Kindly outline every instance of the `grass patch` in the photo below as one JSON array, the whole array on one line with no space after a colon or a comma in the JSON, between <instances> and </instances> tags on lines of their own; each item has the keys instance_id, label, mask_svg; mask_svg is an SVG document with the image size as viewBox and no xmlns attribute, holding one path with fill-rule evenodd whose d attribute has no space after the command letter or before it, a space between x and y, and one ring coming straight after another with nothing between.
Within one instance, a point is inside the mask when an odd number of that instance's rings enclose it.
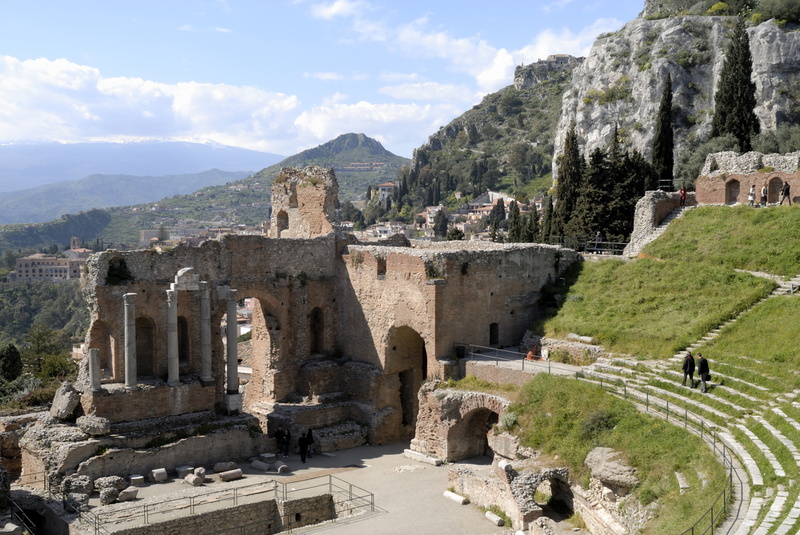
<instances>
[{"instance_id":1,"label":"grass patch","mask_svg":"<svg viewBox=\"0 0 800 535\"><path fill-rule=\"evenodd\" d=\"M567 275L565 287L551 287L542 292L547 296L566 291L561 308L549 308L550 318L534 326L535 330L549 337L563 338L571 332L592 336L611 352L634 354L641 358L666 358L686 347L712 329L736 315L770 293L775 286L773 281L738 272L726 266L680 262L675 260L661 261L646 258L635 261L610 260L575 265Z\"/></svg>"},{"instance_id":2,"label":"grass patch","mask_svg":"<svg viewBox=\"0 0 800 535\"><path fill-rule=\"evenodd\" d=\"M643 253L662 259L672 259L694 264L698 263L725 266L732 268L764 272L785 277L790 277L800 272L800 211L792 206L785 206L754 209L747 206L726 207L722 206L707 206L688 211L679 219L670 224L667 230L661 237L644 248Z\"/></svg>"},{"instance_id":3,"label":"grass patch","mask_svg":"<svg viewBox=\"0 0 800 535\"><path fill-rule=\"evenodd\" d=\"M702 352L708 358L723 365L713 364L726 374L738 377L745 381L768 388L774 392L789 392L800 387L800 378L797 371L800 367L800 354L797 350L797 341L800 337L800 324L796 320L800 312L800 300L797 296L773 297L759 304L740 317L736 322L725 329L719 336L704 347Z\"/></svg>"},{"instance_id":4,"label":"grass patch","mask_svg":"<svg viewBox=\"0 0 800 535\"><path fill-rule=\"evenodd\" d=\"M449 388L459 390L477 391L501 395L508 398L510 394L514 394L520 391L520 387L514 384L507 383L501 384L496 384L472 375L468 375L461 380L448 379L441 382L441 388Z\"/></svg>"},{"instance_id":5,"label":"grass patch","mask_svg":"<svg viewBox=\"0 0 800 535\"><path fill-rule=\"evenodd\" d=\"M518 434L524 445L539 450L546 455L558 455L561 462L570 466L572 480L585 480L589 475L584 463L587 453L596 446L605 446L619 450L632 466L636 467L641 483L632 492L645 504L658 500L660 505L659 513L642 533L653 535L680 533L687 528L688 519L700 518L725 485L726 471L701 439L663 420L640 413L633 404L609 395L595 386L570 379L539 375L521 389L519 401L509 409L519 414ZM690 481L691 489L681 496L678 492L675 471L682 472ZM703 489L697 472L703 473L710 483Z\"/></svg>"}]
</instances>

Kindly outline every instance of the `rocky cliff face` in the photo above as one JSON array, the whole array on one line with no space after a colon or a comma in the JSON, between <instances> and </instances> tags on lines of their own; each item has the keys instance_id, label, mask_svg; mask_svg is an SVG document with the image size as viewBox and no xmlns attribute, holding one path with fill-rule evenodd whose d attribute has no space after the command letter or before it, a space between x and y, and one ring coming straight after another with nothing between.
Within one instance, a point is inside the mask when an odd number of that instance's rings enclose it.
<instances>
[{"instance_id":1,"label":"rocky cliff face","mask_svg":"<svg viewBox=\"0 0 800 535\"><path fill-rule=\"evenodd\" d=\"M564 95L561 117L556 131L553 176L557 176L555 158L563 152L563 141L570 126L574 121L580 146L586 156L596 148L605 148L617 126L624 141L650 159L658 107L668 73L672 76L676 160L691 137L708 138L714 111L714 98L729 33L735 23L735 17L685 16L653 20L637 18L616 33L598 38L585 61L575 69L570 87ZM800 69L800 32L788 32L769 21L748 30L753 61L753 75L757 88L757 113L763 130L773 129L782 122L798 122L797 104L800 97L797 80Z\"/></svg>"}]
</instances>

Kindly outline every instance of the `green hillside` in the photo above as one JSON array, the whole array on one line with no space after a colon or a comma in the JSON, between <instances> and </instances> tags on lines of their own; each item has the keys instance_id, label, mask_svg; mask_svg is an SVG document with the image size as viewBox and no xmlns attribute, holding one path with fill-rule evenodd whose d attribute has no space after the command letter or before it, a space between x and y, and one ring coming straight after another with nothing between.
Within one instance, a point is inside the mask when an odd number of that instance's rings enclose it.
<instances>
[{"instance_id":1,"label":"green hillside","mask_svg":"<svg viewBox=\"0 0 800 535\"><path fill-rule=\"evenodd\" d=\"M640 358L667 358L767 296L777 285L773 279L740 271L747 270L784 278L800 270L800 240L797 235L799 211L794 207L772 207L765 209L716 206L693 209L671 224L667 231L643 251L651 257L629 261L613 260L585 263L574 267L565 284L550 287L545 290L550 306L548 316L537 324L536 329L548 336L561 337L571 332L594 337L610 351L632 354ZM797 340L800 335L800 325L789 321L775 323L791 334L786 340L773 342L775 355L797 354L793 346L785 346L789 339ZM756 331L741 336L750 336L757 345L760 334Z\"/></svg>"}]
</instances>

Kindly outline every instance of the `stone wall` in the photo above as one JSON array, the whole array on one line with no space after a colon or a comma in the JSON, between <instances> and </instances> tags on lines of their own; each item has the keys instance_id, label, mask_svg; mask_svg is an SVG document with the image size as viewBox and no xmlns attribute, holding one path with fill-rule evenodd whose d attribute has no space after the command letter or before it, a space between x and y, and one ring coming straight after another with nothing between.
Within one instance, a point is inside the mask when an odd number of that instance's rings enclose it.
<instances>
[{"instance_id":1,"label":"stone wall","mask_svg":"<svg viewBox=\"0 0 800 535\"><path fill-rule=\"evenodd\" d=\"M323 522L335 518L332 495L328 494L281 502L269 500L206 512L133 528L114 531L115 535L179 535L187 533L202 533L211 530L234 531L239 535L254 535L271 534Z\"/></svg>"},{"instance_id":2,"label":"stone wall","mask_svg":"<svg viewBox=\"0 0 800 535\"><path fill-rule=\"evenodd\" d=\"M310 238L328 234L333 231L332 221L334 221L338 195L338 184L332 169L311 166L304 169L292 168L283 168L273 181L271 196L272 210L270 230L270 238Z\"/></svg>"},{"instance_id":3,"label":"stone wall","mask_svg":"<svg viewBox=\"0 0 800 535\"><path fill-rule=\"evenodd\" d=\"M216 398L215 388L202 386L198 380L186 382L179 385L169 386L163 381L154 382L150 384L140 383L136 390L126 390L122 384L111 384L101 393L89 396L82 396L82 407L85 414L96 414L101 415L113 423L124 421L149 419L155 417L164 417L206 411L214 411Z\"/></svg>"},{"instance_id":4,"label":"stone wall","mask_svg":"<svg viewBox=\"0 0 800 535\"><path fill-rule=\"evenodd\" d=\"M782 184L786 181L790 183L792 202L800 197L800 151L783 155L752 152L741 154L731 151L708 154L700 176L696 180L695 188L698 202L705 204L719 204L748 203L748 195L751 185L756 187L756 205L760 202L762 186L766 186L768 190L767 200L768 204L779 202Z\"/></svg>"},{"instance_id":5,"label":"stone wall","mask_svg":"<svg viewBox=\"0 0 800 535\"><path fill-rule=\"evenodd\" d=\"M680 198L678 192L648 191L637 202L634 215L634 227L629 242L622 255L629 257L636 257L644 246L654 238L653 232L664 220L667 216L680 206ZM687 192L686 206L691 206L701 202L694 192Z\"/></svg>"}]
</instances>

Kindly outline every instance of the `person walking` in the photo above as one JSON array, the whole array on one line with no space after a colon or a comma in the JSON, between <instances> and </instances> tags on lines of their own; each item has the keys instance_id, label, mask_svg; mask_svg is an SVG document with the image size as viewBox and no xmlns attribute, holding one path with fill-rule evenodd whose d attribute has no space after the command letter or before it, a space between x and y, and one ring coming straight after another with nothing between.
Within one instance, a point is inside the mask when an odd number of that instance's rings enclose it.
<instances>
[{"instance_id":1,"label":"person walking","mask_svg":"<svg viewBox=\"0 0 800 535\"><path fill-rule=\"evenodd\" d=\"M754 204L756 192L756 188L755 184L752 184L749 191L748 196L748 206L754 207Z\"/></svg>"},{"instance_id":2,"label":"person walking","mask_svg":"<svg viewBox=\"0 0 800 535\"><path fill-rule=\"evenodd\" d=\"M308 444L307 439L305 434L301 434L298 440L299 451L301 460L302 463L306 463L306 459L308 451Z\"/></svg>"},{"instance_id":3,"label":"person walking","mask_svg":"<svg viewBox=\"0 0 800 535\"><path fill-rule=\"evenodd\" d=\"M783 204L784 200L788 200L788 204L791 205L790 186L788 180L785 180L781 190L779 206Z\"/></svg>"},{"instance_id":4,"label":"person walking","mask_svg":"<svg viewBox=\"0 0 800 535\"><path fill-rule=\"evenodd\" d=\"M764 183L761 189L761 199L760 199L762 207L766 207L767 203L768 190L767 185L768 184Z\"/></svg>"},{"instance_id":5,"label":"person walking","mask_svg":"<svg viewBox=\"0 0 800 535\"><path fill-rule=\"evenodd\" d=\"M695 361L693 355L688 351L684 358L682 365L683 375L683 379L682 386L686 386L687 377L689 380L689 387L694 389L694 384L693 377L695 369Z\"/></svg>"},{"instance_id":6,"label":"person walking","mask_svg":"<svg viewBox=\"0 0 800 535\"><path fill-rule=\"evenodd\" d=\"M309 459L313 458L313 449L314 439L311 428L309 428L306 435L306 440L308 448L307 455Z\"/></svg>"},{"instance_id":7,"label":"person walking","mask_svg":"<svg viewBox=\"0 0 800 535\"><path fill-rule=\"evenodd\" d=\"M687 194L686 190L684 186L681 186L681 187L679 191L680 202L679 206L681 207L685 207L686 196Z\"/></svg>"},{"instance_id":8,"label":"person walking","mask_svg":"<svg viewBox=\"0 0 800 535\"><path fill-rule=\"evenodd\" d=\"M711 377L708 362L702 355L703 354L698 354L697 370L702 386L701 392L706 394L707 390L707 381L710 381Z\"/></svg>"}]
</instances>

